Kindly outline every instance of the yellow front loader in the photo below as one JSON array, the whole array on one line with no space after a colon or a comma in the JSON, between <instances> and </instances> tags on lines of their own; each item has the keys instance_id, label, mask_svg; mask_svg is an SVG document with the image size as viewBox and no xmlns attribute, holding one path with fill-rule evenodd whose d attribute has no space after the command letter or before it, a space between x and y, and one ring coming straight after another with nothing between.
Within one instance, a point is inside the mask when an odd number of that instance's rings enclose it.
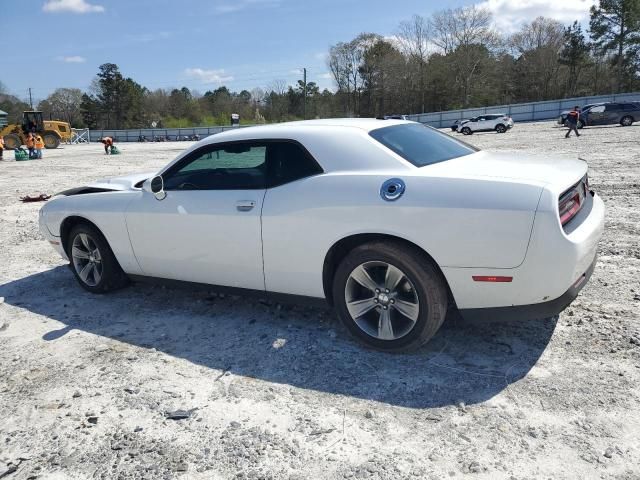
<instances>
[{"instance_id":1,"label":"yellow front loader","mask_svg":"<svg viewBox=\"0 0 640 480\"><path fill-rule=\"evenodd\" d=\"M63 142L70 141L72 133L70 124L66 122L52 120L48 121L43 120L42 112L34 111L28 111L23 113L23 119L22 124L10 124L1 129L0 134L4 139L6 149L11 150L18 148L22 145L26 144L27 133L41 134L46 149L55 149Z\"/></svg>"}]
</instances>

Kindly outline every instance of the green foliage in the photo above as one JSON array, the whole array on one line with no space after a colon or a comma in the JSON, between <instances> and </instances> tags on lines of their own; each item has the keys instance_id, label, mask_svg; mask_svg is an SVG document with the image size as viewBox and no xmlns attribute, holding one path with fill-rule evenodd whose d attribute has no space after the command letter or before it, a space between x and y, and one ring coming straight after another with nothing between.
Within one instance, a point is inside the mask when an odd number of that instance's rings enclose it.
<instances>
[{"instance_id":1,"label":"green foliage","mask_svg":"<svg viewBox=\"0 0 640 480\"><path fill-rule=\"evenodd\" d=\"M616 67L616 91L620 92L633 86L637 81L639 72L637 67L640 62L640 0L600 0L598 7L592 6L590 12L590 31L596 55L604 56L609 54L610 63Z\"/></svg>"},{"instance_id":2,"label":"green foliage","mask_svg":"<svg viewBox=\"0 0 640 480\"><path fill-rule=\"evenodd\" d=\"M489 9L476 6L442 10L426 18L418 15L399 25L395 40L373 33L361 33L351 40L337 43L330 47L327 66L337 90L321 90L313 80L305 85L301 79L291 85L286 80L275 80L266 88L235 92L222 85L201 95L184 87L151 91L121 73L116 63L102 64L89 92L83 93L76 89L59 89L38 105L46 114L92 128L145 128L154 123L166 128L229 125L231 113L239 113L242 125L314 118L345 116L379 116L553 99L581 95L593 95L640 89L640 0L601 0L591 10L589 38L585 37L578 21L567 27L552 19L539 17L523 25L512 35L506 36L495 30ZM7 93L0 83L0 108L10 113L10 120L18 121L27 105Z\"/></svg>"}]
</instances>

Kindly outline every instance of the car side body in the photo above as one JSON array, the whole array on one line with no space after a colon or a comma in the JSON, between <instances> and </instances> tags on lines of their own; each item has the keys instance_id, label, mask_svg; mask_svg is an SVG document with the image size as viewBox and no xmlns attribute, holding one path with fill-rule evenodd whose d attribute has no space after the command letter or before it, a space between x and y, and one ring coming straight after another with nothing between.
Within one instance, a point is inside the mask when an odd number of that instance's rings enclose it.
<instances>
[{"instance_id":1,"label":"car side body","mask_svg":"<svg viewBox=\"0 0 640 480\"><path fill-rule=\"evenodd\" d=\"M640 121L640 102L612 103L606 103L594 106L581 113L581 117L578 121L578 127L605 125L613 125L630 126L635 122Z\"/></svg>"},{"instance_id":2,"label":"car side body","mask_svg":"<svg viewBox=\"0 0 640 480\"><path fill-rule=\"evenodd\" d=\"M299 122L234 130L206 138L185 151L158 173L147 173L103 181L61 193L40 210L40 230L63 258L70 259L69 233L79 223L86 222L101 232L125 274L134 278L150 277L284 294L336 302L332 283L341 263L351 251L369 242L391 242L416 252L442 276L451 305L470 318L542 318L559 312L572 301L591 273L604 223L604 205L597 195L587 189L587 164L580 160L484 152L471 149L462 156L419 166L408 160L401 147L373 137L422 127L439 142L458 141L433 129L403 120L342 119ZM283 148L303 154L307 167L286 166L287 173L299 167L299 173L258 185L243 172L244 188L192 189L188 180L172 190L172 172L204 151L219 155ZM572 218L562 220L561 202L575 194L579 210L570 205ZM152 177L165 183L162 199L153 190ZM384 195L401 187L402 193L391 200ZM385 192L390 179L393 188Z\"/></svg>"},{"instance_id":3,"label":"car side body","mask_svg":"<svg viewBox=\"0 0 640 480\"><path fill-rule=\"evenodd\" d=\"M564 110L566 111L562 111L557 120L557 124L566 126L567 118L568 114L571 110ZM587 104L581 107L581 112L583 112L589 109L594 106L601 105L601 103L596 103L594 104Z\"/></svg>"}]
</instances>

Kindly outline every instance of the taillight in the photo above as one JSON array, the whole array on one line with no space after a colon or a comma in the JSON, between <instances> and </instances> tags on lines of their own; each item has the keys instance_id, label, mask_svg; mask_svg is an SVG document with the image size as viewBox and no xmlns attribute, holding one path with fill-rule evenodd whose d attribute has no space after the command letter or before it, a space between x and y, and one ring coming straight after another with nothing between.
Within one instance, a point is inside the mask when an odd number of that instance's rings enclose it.
<instances>
[{"instance_id":1,"label":"taillight","mask_svg":"<svg viewBox=\"0 0 640 480\"><path fill-rule=\"evenodd\" d=\"M588 180L586 174L584 178L561 195L559 201L559 214L561 225L563 226L569 222L579 211L583 206L588 190Z\"/></svg>"},{"instance_id":2,"label":"taillight","mask_svg":"<svg viewBox=\"0 0 640 480\"><path fill-rule=\"evenodd\" d=\"M571 220L577 213L581 207L580 196L579 192L575 192L575 194L563 201L559 204L560 220L563 226Z\"/></svg>"}]
</instances>

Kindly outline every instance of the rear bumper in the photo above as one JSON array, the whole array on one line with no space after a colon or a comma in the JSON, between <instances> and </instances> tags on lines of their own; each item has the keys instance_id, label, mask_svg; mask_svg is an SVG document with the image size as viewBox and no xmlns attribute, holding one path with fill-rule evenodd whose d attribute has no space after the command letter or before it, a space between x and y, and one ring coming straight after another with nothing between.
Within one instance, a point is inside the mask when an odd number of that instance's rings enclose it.
<instances>
[{"instance_id":1,"label":"rear bumper","mask_svg":"<svg viewBox=\"0 0 640 480\"><path fill-rule=\"evenodd\" d=\"M543 319L557 315L565 309L573 302L590 278L595 268L597 258L594 259L590 266L568 290L562 295L556 299L540 303L505 307L483 308L460 309L459 312L465 320L477 322L506 321L514 320L519 321L528 320Z\"/></svg>"},{"instance_id":2,"label":"rear bumper","mask_svg":"<svg viewBox=\"0 0 640 480\"><path fill-rule=\"evenodd\" d=\"M559 305L570 296L572 286L577 286L594 263L599 241L603 233L605 209L603 202L597 195L589 196L587 204L563 230L560 224L557 209L557 192L544 191L542 196L547 198L543 201L548 206L537 211L524 262L515 268L466 268L440 267L449 285L456 304L460 310L481 311L514 311L519 307L525 312L539 305L539 312L533 317L554 315L562 310ZM504 283L474 281L473 276L512 276L512 281Z\"/></svg>"}]
</instances>

